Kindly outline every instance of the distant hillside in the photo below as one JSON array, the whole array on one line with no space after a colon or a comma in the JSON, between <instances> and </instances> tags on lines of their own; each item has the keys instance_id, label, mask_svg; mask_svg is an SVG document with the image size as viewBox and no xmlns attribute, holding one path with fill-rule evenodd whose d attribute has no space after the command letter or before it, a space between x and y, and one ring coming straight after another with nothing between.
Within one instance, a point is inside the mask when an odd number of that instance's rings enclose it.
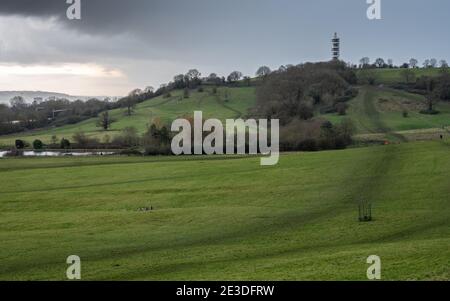
<instances>
[{"instance_id":1,"label":"distant hillside","mask_svg":"<svg viewBox=\"0 0 450 301\"><path fill-rule=\"evenodd\" d=\"M254 87L248 87L230 88L220 87L215 95L210 88L206 88L204 92L192 91L189 98L183 98L183 90L176 90L171 92L171 97L167 98L161 96L143 102L137 105L131 117L127 116L124 109L116 109L109 112L114 121L110 130L106 132L96 126L97 122L97 118L89 119L76 124L21 133L14 135L0 137L0 145L12 145L17 138L23 139L27 141L32 141L35 139L40 139L48 144L53 134L60 138L64 137L71 139L74 133L81 131L85 132L88 136L102 139L105 135L112 136L117 134L126 127L135 127L141 133L145 132L149 123L155 118L159 118L164 122L170 122L174 119L183 116L192 115L196 109L203 111L205 118L218 118L220 119L244 117L248 112L249 108L253 107L256 99Z\"/></svg>"},{"instance_id":2,"label":"distant hillside","mask_svg":"<svg viewBox=\"0 0 450 301\"><path fill-rule=\"evenodd\" d=\"M45 101L47 98L54 97L57 99L61 99L62 98L67 99L73 101L80 99L81 100L86 100L92 98L104 99L107 96L74 96L62 93L53 92L39 91L0 91L0 103L8 104L11 99L16 96L21 96L29 103L33 102L35 98L40 98ZM112 98L114 97L109 97Z\"/></svg>"}]
</instances>

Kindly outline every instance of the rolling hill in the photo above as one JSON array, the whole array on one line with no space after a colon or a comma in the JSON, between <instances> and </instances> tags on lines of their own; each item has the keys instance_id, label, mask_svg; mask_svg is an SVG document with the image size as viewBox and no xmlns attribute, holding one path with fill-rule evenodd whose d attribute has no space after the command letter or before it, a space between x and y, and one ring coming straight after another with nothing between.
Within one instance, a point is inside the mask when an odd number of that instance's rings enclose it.
<instances>
[{"instance_id":1,"label":"rolling hill","mask_svg":"<svg viewBox=\"0 0 450 301\"><path fill-rule=\"evenodd\" d=\"M46 143L50 143L52 135L56 135L60 139L64 137L70 139L76 132L81 131L85 132L88 136L102 139L106 135L112 136L118 133L123 129L127 127L135 127L139 133L144 133L153 119L158 117L164 122L169 122L176 118L188 115L192 115L195 110L202 110L206 119L212 117L222 119L244 117L247 113L248 109L252 107L255 101L254 87L242 87L238 88L219 88L217 94L211 94L211 88L205 88L204 92L192 91L190 97L186 99L182 98L183 92L179 90L171 92L171 97L165 98L162 96L148 100L137 105L132 116L127 116L124 109L110 110L111 117L116 120L112 125L111 130L105 132L96 126L97 118L92 118L76 124L53 128L32 131L15 135L5 136L0 137L0 145L13 145L15 140L19 138L31 142L35 139L39 139Z\"/></svg>"},{"instance_id":2,"label":"rolling hill","mask_svg":"<svg viewBox=\"0 0 450 301\"><path fill-rule=\"evenodd\" d=\"M105 135L114 136L126 127L135 127L139 133L144 133L153 119L158 118L165 122L169 122L178 117L190 115L196 110L202 110L206 118L212 117L221 119L243 117L255 103L255 87L218 88L218 93L214 95L211 87L206 87L204 92L192 91L189 99L184 99L182 90L173 91L170 98L159 97L145 101L137 105L132 116L125 116L123 108L110 111L111 116L115 119L110 131L105 132L96 126L97 118L92 118L76 124L53 128L44 129L6 136L0 136L0 146L6 147L14 144L15 139L23 139L31 143L34 139L39 139L48 144L52 136L56 135L58 139L65 138L71 139L74 134L79 131L85 132L88 136L103 139ZM384 140L425 139L438 137L443 133L447 133L450 125L450 104L442 102L436 106L441 113L437 115L423 115L418 112L425 107L425 100L423 96L402 91L379 86L375 87L361 86L359 96L349 102L350 107L347 116L339 116L335 114L321 115L332 122L338 122L344 118L350 118L355 122L358 134L357 138L361 140ZM402 83L401 69L373 69L377 76L377 82L387 84ZM436 76L440 73L440 69L413 69L417 76L425 75ZM408 117L402 116L406 110Z\"/></svg>"}]
</instances>

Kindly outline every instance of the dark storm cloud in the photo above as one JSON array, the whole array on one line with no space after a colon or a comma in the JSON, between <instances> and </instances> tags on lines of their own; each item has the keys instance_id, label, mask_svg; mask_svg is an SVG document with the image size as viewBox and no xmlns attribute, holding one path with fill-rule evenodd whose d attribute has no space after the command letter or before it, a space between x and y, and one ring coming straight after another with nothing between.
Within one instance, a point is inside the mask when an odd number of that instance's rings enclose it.
<instances>
[{"instance_id":1,"label":"dark storm cloud","mask_svg":"<svg viewBox=\"0 0 450 301\"><path fill-rule=\"evenodd\" d=\"M137 35L143 35L147 40L156 36L168 36L172 38L181 38L187 34L192 34L206 32L211 33L216 30L245 28L255 22L260 17L264 18L271 12L272 8L277 6L277 1L265 0L229 0L225 1L215 0L81 0L82 12L82 20L76 21L67 20L66 11L69 5L65 0L1 0L0 9L0 15L16 15L38 17L46 17L50 16L57 17L62 24L89 34L117 34L123 32L131 32Z\"/></svg>"},{"instance_id":2,"label":"dark storm cloud","mask_svg":"<svg viewBox=\"0 0 450 301\"><path fill-rule=\"evenodd\" d=\"M57 18L55 25L63 28L68 31L76 31L85 36L99 37L99 41L91 41L87 44L85 39L70 40L61 32L54 33L35 42L37 47L22 55L18 52L10 52L9 57L12 61L16 57L25 62L30 60L52 58L57 62L61 56L68 60L77 57L99 56L100 49L102 54L100 58L122 56L128 58L146 58L171 60L178 59L182 56L184 61L198 59L205 61L216 58L219 52L227 53L231 61L237 53L235 46L240 44L240 51L254 52L250 48L250 37L257 38L270 31L260 32L261 25L270 26L277 20L270 19L271 7L276 7L277 2L268 0L229 0L225 1L209 0L81 0L82 20L69 20L65 17L68 6L65 0L2 0L0 7L0 15L7 16L16 15L43 19L51 17ZM45 41L49 45L59 45L44 53L39 50L50 48L43 45ZM59 48L61 52L54 54L55 48ZM264 23L260 23L259 18L264 19ZM118 36L122 37L121 41L116 40ZM255 42L253 46L258 46L259 42ZM111 37L111 41L104 40ZM24 35L23 40L28 40Z\"/></svg>"},{"instance_id":3,"label":"dark storm cloud","mask_svg":"<svg viewBox=\"0 0 450 301\"><path fill-rule=\"evenodd\" d=\"M5 15L12 15L35 16L42 16L57 15L61 13L66 6L65 1L51 0L2 0L0 7L0 14Z\"/></svg>"},{"instance_id":4,"label":"dark storm cloud","mask_svg":"<svg viewBox=\"0 0 450 301\"><path fill-rule=\"evenodd\" d=\"M0 15L13 15L37 17L57 17L64 25L71 26L72 29L76 29L94 34L97 33L115 33L125 31L129 31L143 26L144 22L148 24L160 3L164 2L160 0L133 0L129 1L115 0L81 0L82 14L82 20L78 21L71 21L66 19L66 11L70 4L67 4L65 0L2 0L0 7Z\"/></svg>"},{"instance_id":5,"label":"dark storm cloud","mask_svg":"<svg viewBox=\"0 0 450 301\"><path fill-rule=\"evenodd\" d=\"M0 37L0 60L25 63L41 62L80 61L86 60L91 62L96 57L100 60L122 57L129 59L169 59L172 52L189 38L183 35L183 30L179 23L184 21L181 15L188 14L195 19L194 12L187 12L188 7L194 8L195 4L180 0L81 0L81 20L67 20L66 11L69 6L65 0L1 0L0 9L0 16L32 17L37 20L46 20L53 19L52 30L47 34L41 34L34 32L19 31L20 41L29 41L34 47L25 47L19 44L14 51L2 52L2 42L12 45L17 42L10 39L6 42L4 37ZM207 3L202 1L194 1L198 4ZM23 22L23 27L30 23ZM78 37L73 32L80 32Z\"/></svg>"}]
</instances>

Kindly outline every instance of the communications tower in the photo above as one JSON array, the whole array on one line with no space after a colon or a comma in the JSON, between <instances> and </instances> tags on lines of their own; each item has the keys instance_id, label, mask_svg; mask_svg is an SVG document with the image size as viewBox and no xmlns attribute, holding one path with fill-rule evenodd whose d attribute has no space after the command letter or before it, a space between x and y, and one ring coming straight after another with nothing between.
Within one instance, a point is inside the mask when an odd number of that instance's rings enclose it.
<instances>
[{"instance_id":1,"label":"communications tower","mask_svg":"<svg viewBox=\"0 0 450 301\"><path fill-rule=\"evenodd\" d=\"M340 54L340 39L337 34L336 32L332 40L332 56L333 60L339 60Z\"/></svg>"}]
</instances>

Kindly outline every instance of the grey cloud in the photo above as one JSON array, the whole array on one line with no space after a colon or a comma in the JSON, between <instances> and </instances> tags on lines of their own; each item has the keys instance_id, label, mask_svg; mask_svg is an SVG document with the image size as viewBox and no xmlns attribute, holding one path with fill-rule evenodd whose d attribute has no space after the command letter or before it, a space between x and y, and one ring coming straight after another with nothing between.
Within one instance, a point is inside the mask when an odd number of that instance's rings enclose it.
<instances>
[{"instance_id":1,"label":"grey cloud","mask_svg":"<svg viewBox=\"0 0 450 301\"><path fill-rule=\"evenodd\" d=\"M330 56L329 38L337 30L342 36L343 59L356 62L363 56L393 58L397 64L413 56L422 59L426 57L448 58L450 43L441 37L447 36L450 20L447 16L450 8L449 0L400 0L383 2L383 22L369 22L366 17L366 0L347 0L343 1L327 0L82 0L82 21L71 21L66 18L66 0L0 0L0 63L18 63L22 64L72 62L96 62L112 67L117 66L130 70L144 82L146 73L156 77L163 73L151 66L167 66L163 62L169 62L172 69L174 65L180 66L177 72L183 72L187 66L198 68L204 73L214 71L224 75L236 69L251 76L259 65L268 65L276 69L280 64L297 63L309 60L327 60ZM55 20L48 29L39 25L47 20ZM420 27L410 25L417 19L423 20Z\"/></svg>"},{"instance_id":2,"label":"grey cloud","mask_svg":"<svg viewBox=\"0 0 450 301\"><path fill-rule=\"evenodd\" d=\"M58 0L2 0L0 7L0 14L5 15L12 15L35 16L44 16L57 15L61 14L66 6L65 0L60 1Z\"/></svg>"}]
</instances>

